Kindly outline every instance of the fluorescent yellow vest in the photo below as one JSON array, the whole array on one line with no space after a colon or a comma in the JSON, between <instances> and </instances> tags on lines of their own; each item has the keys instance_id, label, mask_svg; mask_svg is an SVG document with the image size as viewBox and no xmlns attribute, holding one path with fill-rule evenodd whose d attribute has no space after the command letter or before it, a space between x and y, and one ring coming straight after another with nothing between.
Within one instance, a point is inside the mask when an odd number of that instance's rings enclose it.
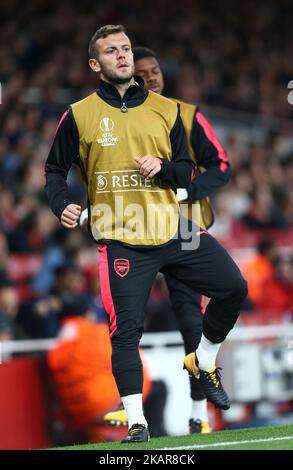
<instances>
[{"instance_id":1,"label":"fluorescent yellow vest","mask_svg":"<svg viewBox=\"0 0 293 470\"><path fill-rule=\"evenodd\" d=\"M208 197L201 200L190 202L183 201L180 205L188 205L187 214L183 213L186 217L188 213L188 218L192 220L199 226L206 229L212 225L214 221L214 216L210 201ZM197 162L196 156L193 148L191 144L191 132L193 124L195 112L196 112L196 106L171 98L171 100L175 102L180 104L181 117L183 122L187 138L188 146L190 155L195 162ZM199 166L196 170L200 171Z\"/></svg>"},{"instance_id":2,"label":"fluorescent yellow vest","mask_svg":"<svg viewBox=\"0 0 293 470\"><path fill-rule=\"evenodd\" d=\"M175 102L149 91L148 98L141 104L124 112L108 104L95 93L80 101L71 105L75 121L78 129L80 142L80 156L86 173L90 208L90 223L92 234L96 240L107 239L116 240L133 245L160 245L167 242L177 233L179 218L179 207L174 191L166 187L159 178L145 179L139 172L134 158L149 154L171 160L172 156L170 133L177 117L178 108Z\"/></svg>"}]
</instances>

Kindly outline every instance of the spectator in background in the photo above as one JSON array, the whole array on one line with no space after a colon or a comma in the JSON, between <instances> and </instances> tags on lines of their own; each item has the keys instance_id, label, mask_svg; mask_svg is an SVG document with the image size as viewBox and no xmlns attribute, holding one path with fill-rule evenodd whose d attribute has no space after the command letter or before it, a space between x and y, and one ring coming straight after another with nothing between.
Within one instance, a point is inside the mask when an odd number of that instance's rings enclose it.
<instances>
[{"instance_id":1,"label":"spectator in background","mask_svg":"<svg viewBox=\"0 0 293 470\"><path fill-rule=\"evenodd\" d=\"M242 218L242 220L246 226L252 229L285 229L289 227L289 225L280 209L274 204L273 196L271 190L269 186L265 185L266 186L258 187L251 195L251 202L250 207L248 211Z\"/></svg>"},{"instance_id":2,"label":"spectator in background","mask_svg":"<svg viewBox=\"0 0 293 470\"><path fill-rule=\"evenodd\" d=\"M273 270L273 263L277 253L276 246L272 240L263 239L259 241L257 248L257 253L253 259L246 263L243 267L243 273L247 280L248 284L248 298L253 304L257 303L262 295L264 283L272 276Z\"/></svg>"},{"instance_id":3,"label":"spectator in background","mask_svg":"<svg viewBox=\"0 0 293 470\"><path fill-rule=\"evenodd\" d=\"M269 278L264 281L260 294L255 304L256 309L262 313L265 323L277 323L288 320L288 321L292 321L293 317L293 258L292 254L279 254L274 261L273 265L274 269Z\"/></svg>"},{"instance_id":4,"label":"spectator in background","mask_svg":"<svg viewBox=\"0 0 293 470\"><path fill-rule=\"evenodd\" d=\"M56 220L49 211L48 207L38 204L37 198L31 195L27 195L28 204L33 203L31 204L36 207L30 210L23 220L9 236L9 246L11 251L15 253L43 253L46 249L54 232L59 228L56 222Z\"/></svg>"},{"instance_id":5,"label":"spectator in background","mask_svg":"<svg viewBox=\"0 0 293 470\"><path fill-rule=\"evenodd\" d=\"M91 265L84 269L84 274L87 288L84 294L85 298L88 302L91 308L95 313L97 322L101 322L108 323L108 317L106 313L102 303L100 286L99 271L98 264L94 264L96 265Z\"/></svg>"},{"instance_id":6,"label":"spectator in background","mask_svg":"<svg viewBox=\"0 0 293 470\"><path fill-rule=\"evenodd\" d=\"M56 346L47 354L48 366L57 388L57 392L67 419L67 423L73 431L81 433L83 442L95 442L114 439L115 433L109 434L109 428L103 427L103 417L106 412L115 408L120 402L120 398L112 372L111 363L111 346L107 324L103 323L94 324L96 317L88 302L80 298L73 298L65 304L61 316L61 325ZM151 382L150 378L144 366L144 399L150 392Z\"/></svg>"},{"instance_id":7,"label":"spectator in background","mask_svg":"<svg viewBox=\"0 0 293 470\"><path fill-rule=\"evenodd\" d=\"M2 232L0 232L0 273L5 272L7 265L9 253L7 239L5 236L6 235Z\"/></svg>"},{"instance_id":8,"label":"spectator in background","mask_svg":"<svg viewBox=\"0 0 293 470\"><path fill-rule=\"evenodd\" d=\"M287 221L291 228L293 225L293 191L292 186L285 194L282 203L283 211Z\"/></svg>"},{"instance_id":9,"label":"spectator in background","mask_svg":"<svg viewBox=\"0 0 293 470\"><path fill-rule=\"evenodd\" d=\"M0 341L4 341L16 339L21 339L25 338L25 334L18 322L17 319L19 304L18 300L17 291L15 287L7 277L6 273L3 270L0 274Z\"/></svg>"},{"instance_id":10,"label":"spectator in background","mask_svg":"<svg viewBox=\"0 0 293 470\"><path fill-rule=\"evenodd\" d=\"M81 298L84 285L84 279L82 273L76 265L69 263L64 263L55 270L55 284L49 293L46 293L29 300L21 305L19 319L21 323L30 336L34 338L48 338L55 337L59 328L60 312L62 312L63 306L71 299L76 297Z\"/></svg>"},{"instance_id":11,"label":"spectator in background","mask_svg":"<svg viewBox=\"0 0 293 470\"><path fill-rule=\"evenodd\" d=\"M69 262L65 262L65 263L56 269L56 283L53 289L53 293L61 298L65 300L67 296L74 296L81 293L83 291L84 283L84 278L82 273L78 267L73 264Z\"/></svg>"}]
</instances>

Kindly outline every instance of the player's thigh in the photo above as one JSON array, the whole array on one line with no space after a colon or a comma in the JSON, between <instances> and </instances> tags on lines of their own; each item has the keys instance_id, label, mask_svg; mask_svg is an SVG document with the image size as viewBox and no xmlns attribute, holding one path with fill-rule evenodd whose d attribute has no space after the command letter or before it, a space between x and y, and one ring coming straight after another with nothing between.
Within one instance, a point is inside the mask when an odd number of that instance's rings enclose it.
<instances>
[{"instance_id":1,"label":"player's thigh","mask_svg":"<svg viewBox=\"0 0 293 470\"><path fill-rule=\"evenodd\" d=\"M100 258L99 260L101 291L103 303L110 320L110 332L114 334L122 331L131 335L134 330L142 329L144 317L144 308L149 295L153 280L157 272L157 261L155 257L150 255L143 250L137 250L115 243L99 247Z\"/></svg>"},{"instance_id":2,"label":"player's thigh","mask_svg":"<svg viewBox=\"0 0 293 470\"><path fill-rule=\"evenodd\" d=\"M200 234L200 240L198 246L195 250L184 250L180 249L174 254L174 258L170 264L164 268L164 273L173 277L179 280L192 289L210 298L216 297L217 298L224 297L234 290L237 285L243 281L241 273L237 265L225 249L214 237L207 233Z\"/></svg>"}]
</instances>

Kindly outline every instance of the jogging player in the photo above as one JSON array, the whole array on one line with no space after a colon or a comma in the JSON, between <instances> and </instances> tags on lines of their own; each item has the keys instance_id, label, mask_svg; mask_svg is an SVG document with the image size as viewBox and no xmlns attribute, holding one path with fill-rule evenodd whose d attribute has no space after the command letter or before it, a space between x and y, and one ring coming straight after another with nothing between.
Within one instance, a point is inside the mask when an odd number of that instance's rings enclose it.
<instances>
[{"instance_id":1,"label":"jogging player","mask_svg":"<svg viewBox=\"0 0 293 470\"><path fill-rule=\"evenodd\" d=\"M247 286L237 266L216 240L203 230L189 231L192 242L186 243L187 233L180 229L179 206L174 189L188 188L192 179L197 177L194 164L189 155L185 133L177 103L145 89L139 79L134 80L134 64L130 41L122 26L107 25L96 31L89 44L89 66L102 78L98 90L79 102L72 104L62 117L45 166L47 195L52 209L65 228L77 227L82 208L70 201L66 180L68 171L74 162L78 165L87 185L89 204L89 223L92 235L99 244L101 293L109 319L112 348L112 369L121 398L128 417L129 431L123 442L142 442L150 438L142 406L142 368L138 348L143 329L143 312L152 284L157 272L172 276L210 299L203 321L203 334L196 355L186 357L186 367L198 377L207 398L216 406L223 409L230 408L229 400L223 388L215 362L218 349L238 317L240 307L247 294ZM198 237L199 243L194 247L194 238Z\"/></svg>"}]
</instances>

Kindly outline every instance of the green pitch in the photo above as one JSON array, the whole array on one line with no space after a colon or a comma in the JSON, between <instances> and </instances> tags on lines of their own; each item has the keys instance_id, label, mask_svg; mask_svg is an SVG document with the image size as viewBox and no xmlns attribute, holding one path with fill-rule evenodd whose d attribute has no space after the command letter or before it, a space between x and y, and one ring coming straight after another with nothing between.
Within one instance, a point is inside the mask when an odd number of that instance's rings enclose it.
<instances>
[{"instance_id":1,"label":"green pitch","mask_svg":"<svg viewBox=\"0 0 293 470\"><path fill-rule=\"evenodd\" d=\"M150 442L141 444L120 444L120 442L91 444L59 448L63 450L127 450L134 449L141 450L152 449L181 450L185 449L192 450L267 450L293 450L293 424L287 426L252 428L216 432L205 435L195 435L177 436L158 438L153 438Z\"/></svg>"}]
</instances>

